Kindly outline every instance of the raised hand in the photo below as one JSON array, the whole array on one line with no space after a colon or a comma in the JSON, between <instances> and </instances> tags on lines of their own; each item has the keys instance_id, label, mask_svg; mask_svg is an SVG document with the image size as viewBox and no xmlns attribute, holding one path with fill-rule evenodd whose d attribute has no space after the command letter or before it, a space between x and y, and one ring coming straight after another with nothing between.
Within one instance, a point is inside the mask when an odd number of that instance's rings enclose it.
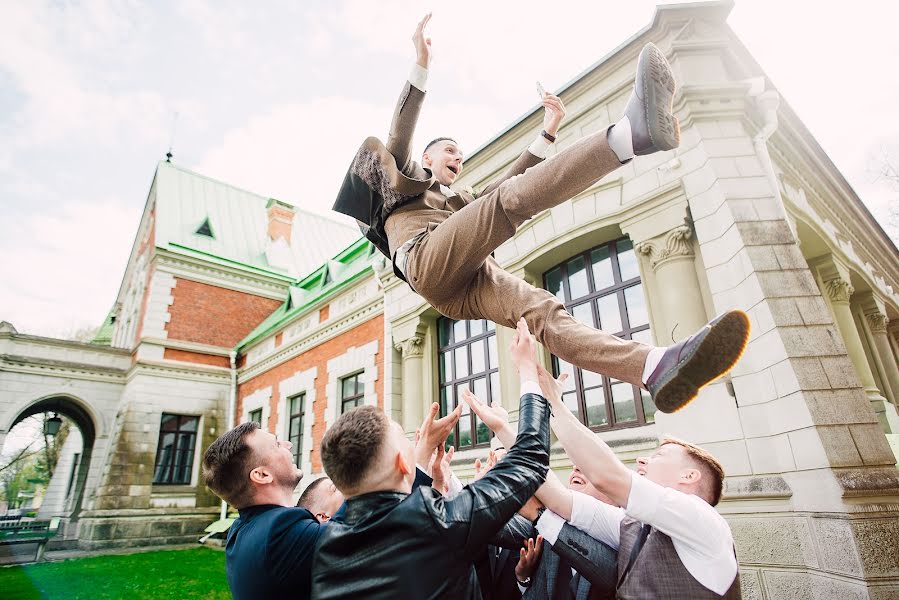
<instances>
[{"instance_id":1,"label":"raised hand","mask_svg":"<svg viewBox=\"0 0 899 600\"><path fill-rule=\"evenodd\" d=\"M499 405L493 406L488 405L480 401L469 389L465 388L463 391L463 400L469 405L471 409L489 429L495 433L501 431L504 427L508 425L509 416L507 411Z\"/></svg>"},{"instance_id":2,"label":"raised hand","mask_svg":"<svg viewBox=\"0 0 899 600\"><path fill-rule=\"evenodd\" d=\"M548 92L545 92L543 102L544 110L545 108L543 127L548 134L552 136L556 136L561 122L566 115L566 111L564 105L559 97Z\"/></svg>"},{"instance_id":3,"label":"raised hand","mask_svg":"<svg viewBox=\"0 0 899 600\"><path fill-rule=\"evenodd\" d=\"M550 372L545 369L542 365L537 365L537 380L545 398L552 403L561 402L562 394L564 390L564 384L568 377L568 373L562 373L558 379L554 378Z\"/></svg>"},{"instance_id":4,"label":"raised hand","mask_svg":"<svg viewBox=\"0 0 899 600\"><path fill-rule=\"evenodd\" d=\"M433 458L432 471L433 487L445 495L449 492L452 475L451 463L454 452L454 447L450 447L448 451L444 451L444 447L441 443L437 448Z\"/></svg>"},{"instance_id":5,"label":"raised hand","mask_svg":"<svg viewBox=\"0 0 899 600\"><path fill-rule=\"evenodd\" d=\"M531 335L526 322L523 316L518 322L514 336L510 345L510 352L513 362L516 366L522 381L537 381L536 343Z\"/></svg>"},{"instance_id":6,"label":"raised hand","mask_svg":"<svg viewBox=\"0 0 899 600\"><path fill-rule=\"evenodd\" d=\"M429 68L431 57L431 39L424 34L424 29L428 23L431 17L431 13L427 13L418 24L412 38L413 43L416 49L417 60L417 64L426 69Z\"/></svg>"},{"instance_id":7,"label":"raised hand","mask_svg":"<svg viewBox=\"0 0 899 600\"><path fill-rule=\"evenodd\" d=\"M432 403L430 409L417 434L417 440L415 450L417 465L426 465L437 446L443 447L449 434L454 428L460 417L462 409L461 403L448 414L440 419L436 419L440 406L436 403Z\"/></svg>"},{"instance_id":8,"label":"raised hand","mask_svg":"<svg viewBox=\"0 0 899 600\"><path fill-rule=\"evenodd\" d=\"M536 541L532 538L528 539L520 551L520 557L515 569L516 576L519 581L523 581L531 577L539 564L543 541L543 535L538 535Z\"/></svg>"}]
</instances>

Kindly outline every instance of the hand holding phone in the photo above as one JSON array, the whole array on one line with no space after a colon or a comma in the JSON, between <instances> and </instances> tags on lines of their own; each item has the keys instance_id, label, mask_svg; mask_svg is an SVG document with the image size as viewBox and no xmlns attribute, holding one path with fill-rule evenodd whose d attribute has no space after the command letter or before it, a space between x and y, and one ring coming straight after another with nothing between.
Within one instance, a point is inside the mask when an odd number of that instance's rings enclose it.
<instances>
[{"instance_id":1,"label":"hand holding phone","mask_svg":"<svg viewBox=\"0 0 899 600\"><path fill-rule=\"evenodd\" d=\"M539 96L541 103L544 99L546 93L544 88L541 83L537 80L536 85Z\"/></svg>"}]
</instances>

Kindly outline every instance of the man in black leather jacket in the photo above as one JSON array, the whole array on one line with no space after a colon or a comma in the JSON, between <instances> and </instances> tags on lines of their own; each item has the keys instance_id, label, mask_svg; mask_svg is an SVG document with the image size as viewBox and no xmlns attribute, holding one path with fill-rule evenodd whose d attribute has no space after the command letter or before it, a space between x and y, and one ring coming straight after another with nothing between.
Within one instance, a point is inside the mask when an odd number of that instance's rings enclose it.
<instances>
[{"instance_id":1,"label":"man in black leather jacket","mask_svg":"<svg viewBox=\"0 0 899 600\"><path fill-rule=\"evenodd\" d=\"M523 320L519 322L510 350L522 381L518 435L505 458L479 480L469 485L449 501L428 486L411 493L415 468L411 442L405 438L401 427L376 408L363 407L344 414L329 430L320 446L326 472L348 500L342 522L332 521L320 539L313 570L313 597L321 599L342 598L425 599L429 598L476 599L482 597L472 562L537 489L546 478L549 459L549 410L536 385L536 346Z\"/></svg>"}]
</instances>

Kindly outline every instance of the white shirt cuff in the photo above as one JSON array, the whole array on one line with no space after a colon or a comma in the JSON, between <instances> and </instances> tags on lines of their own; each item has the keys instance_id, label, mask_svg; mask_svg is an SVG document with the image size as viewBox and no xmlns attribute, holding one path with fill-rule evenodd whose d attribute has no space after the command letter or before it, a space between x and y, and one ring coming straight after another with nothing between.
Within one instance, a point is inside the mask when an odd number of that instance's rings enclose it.
<instances>
[{"instance_id":1,"label":"white shirt cuff","mask_svg":"<svg viewBox=\"0 0 899 600\"><path fill-rule=\"evenodd\" d=\"M533 394L543 396L542 391L538 383L533 381L522 381L520 388L520 397L529 394Z\"/></svg>"},{"instance_id":2,"label":"white shirt cuff","mask_svg":"<svg viewBox=\"0 0 899 600\"><path fill-rule=\"evenodd\" d=\"M551 144L542 134L542 131L528 148L528 151L535 156L539 158L544 159Z\"/></svg>"},{"instance_id":3,"label":"white shirt cuff","mask_svg":"<svg viewBox=\"0 0 899 600\"><path fill-rule=\"evenodd\" d=\"M409 79L410 84L423 92L426 91L428 75L428 69L422 67L415 62L410 70Z\"/></svg>"},{"instance_id":4,"label":"white shirt cuff","mask_svg":"<svg viewBox=\"0 0 899 600\"><path fill-rule=\"evenodd\" d=\"M566 522L561 516L547 509L537 521L536 528L539 533L543 536L544 540L552 545L555 544L562 529Z\"/></svg>"},{"instance_id":5,"label":"white shirt cuff","mask_svg":"<svg viewBox=\"0 0 899 600\"><path fill-rule=\"evenodd\" d=\"M457 476L452 472L449 484L449 489L447 495L447 499L450 499L456 496L462 490L464 486Z\"/></svg>"}]
</instances>

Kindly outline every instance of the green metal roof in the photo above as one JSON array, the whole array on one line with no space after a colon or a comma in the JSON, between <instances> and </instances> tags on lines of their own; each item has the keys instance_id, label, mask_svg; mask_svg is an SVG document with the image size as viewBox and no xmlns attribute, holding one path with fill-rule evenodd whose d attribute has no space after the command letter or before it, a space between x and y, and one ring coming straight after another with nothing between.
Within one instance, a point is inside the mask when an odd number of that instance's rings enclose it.
<instances>
[{"instance_id":1,"label":"green metal roof","mask_svg":"<svg viewBox=\"0 0 899 600\"><path fill-rule=\"evenodd\" d=\"M91 341L91 344L106 346L111 346L112 337L114 328L113 317L114 319L114 311L111 310Z\"/></svg>"},{"instance_id":2,"label":"green metal roof","mask_svg":"<svg viewBox=\"0 0 899 600\"><path fill-rule=\"evenodd\" d=\"M237 344L235 348L238 352L272 334L299 315L308 311L310 307L335 294L373 271L373 263L381 255L372 253L373 245L366 238L360 238L332 259L323 264L303 279L290 286L290 290L284 303L255 328L250 334Z\"/></svg>"}]
</instances>

